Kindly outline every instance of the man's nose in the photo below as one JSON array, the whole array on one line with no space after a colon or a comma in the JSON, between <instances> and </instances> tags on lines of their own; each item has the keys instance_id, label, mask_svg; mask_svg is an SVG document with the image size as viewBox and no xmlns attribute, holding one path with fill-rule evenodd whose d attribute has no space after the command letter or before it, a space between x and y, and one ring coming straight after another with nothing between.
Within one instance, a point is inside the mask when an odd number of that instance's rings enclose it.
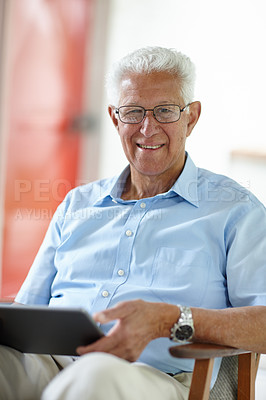
<instances>
[{"instance_id":1,"label":"man's nose","mask_svg":"<svg viewBox=\"0 0 266 400\"><path fill-rule=\"evenodd\" d=\"M159 123L155 118L153 114L153 111L146 111L146 113L141 125L140 131L144 136L149 137L156 133L158 126L159 128Z\"/></svg>"}]
</instances>

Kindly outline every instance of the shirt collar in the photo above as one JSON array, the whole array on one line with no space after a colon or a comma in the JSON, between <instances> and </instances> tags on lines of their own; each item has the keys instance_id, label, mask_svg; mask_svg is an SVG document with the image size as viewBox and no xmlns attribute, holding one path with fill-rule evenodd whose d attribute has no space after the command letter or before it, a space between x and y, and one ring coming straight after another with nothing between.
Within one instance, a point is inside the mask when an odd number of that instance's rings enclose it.
<instances>
[{"instance_id":1,"label":"shirt collar","mask_svg":"<svg viewBox=\"0 0 266 400\"><path fill-rule=\"evenodd\" d=\"M173 191L187 201L197 207L199 207L198 190L198 169L193 162L188 153L186 153L186 161L182 172L171 189L169 191Z\"/></svg>"},{"instance_id":2,"label":"shirt collar","mask_svg":"<svg viewBox=\"0 0 266 400\"><path fill-rule=\"evenodd\" d=\"M169 191L157 196L167 197L172 196L174 193L180 196L185 200L197 207L199 206L197 185L198 187L198 169L193 162L187 152L185 165L182 172L175 183ZM129 164L122 172L119 176L113 179L108 187L104 192L100 198L98 198L94 205L101 205L108 196L112 201L117 202L121 201L121 194L125 184L128 176L130 172Z\"/></svg>"},{"instance_id":3,"label":"shirt collar","mask_svg":"<svg viewBox=\"0 0 266 400\"><path fill-rule=\"evenodd\" d=\"M94 204L94 206L102 205L104 201L108 198L115 202L121 201L121 195L125 185L128 176L130 172L130 169L129 164L122 172L120 175L113 178L110 183L99 198L98 198Z\"/></svg>"}]
</instances>

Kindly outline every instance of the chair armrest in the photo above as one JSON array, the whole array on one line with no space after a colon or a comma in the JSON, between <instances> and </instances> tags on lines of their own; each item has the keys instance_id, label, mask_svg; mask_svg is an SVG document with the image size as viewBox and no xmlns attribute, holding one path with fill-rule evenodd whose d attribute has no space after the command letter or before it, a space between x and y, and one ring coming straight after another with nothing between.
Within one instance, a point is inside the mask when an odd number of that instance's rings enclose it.
<instances>
[{"instance_id":1,"label":"chair armrest","mask_svg":"<svg viewBox=\"0 0 266 400\"><path fill-rule=\"evenodd\" d=\"M214 358L221 357L225 357L238 355L238 399L241 400L246 399L255 400L255 384L256 372L258 367L259 355L256 358L256 354L250 351L231 347L212 344L200 343L193 343L189 344L172 346L168 349L172 356L179 358L190 358L195 359L195 363L189 396L189 400L205 400L209 399L210 386L214 362Z\"/></svg>"},{"instance_id":2,"label":"chair armrest","mask_svg":"<svg viewBox=\"0 0 266 400\"><path fill-rule=\"evenodd\" d=\"M235 348L227 346L223 346L219 345L202 343L190 343L192 344L177 345L169 348L169 351L172 356L179 358L205 359L215 358L220 357L224 357L242 354L247 353L251 353L251 351L240 349Z\"/></svg>"}]
</instances>

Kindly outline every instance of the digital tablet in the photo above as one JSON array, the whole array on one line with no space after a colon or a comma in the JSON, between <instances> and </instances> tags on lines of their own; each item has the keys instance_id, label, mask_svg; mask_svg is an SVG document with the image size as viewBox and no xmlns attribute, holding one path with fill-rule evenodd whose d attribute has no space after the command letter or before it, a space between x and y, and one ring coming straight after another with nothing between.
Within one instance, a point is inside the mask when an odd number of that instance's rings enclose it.
<instances>
[{"instance_id":1,"label":"digital tablet","mask_svg":"<svg viewBox=\"0 0 266 400\"><path fill-rule=\"evenodd\" d=\"M42 306L4 305L0 304L0 344L11 347L25 353L33 353L63 355L76 355L76 348L81 345L88 345L103 336L102 332L89 314L84 309L65 308Z\"/></svg>"}]
</instances>

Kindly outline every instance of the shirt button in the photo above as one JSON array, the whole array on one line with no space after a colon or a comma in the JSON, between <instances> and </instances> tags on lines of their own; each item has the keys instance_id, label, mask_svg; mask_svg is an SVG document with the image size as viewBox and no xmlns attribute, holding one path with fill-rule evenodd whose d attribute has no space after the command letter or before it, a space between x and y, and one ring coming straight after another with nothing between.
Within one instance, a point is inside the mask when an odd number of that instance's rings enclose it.
<instances>
[{"instance_id":1,"label":"shirt button","mask_svg":"<svg viewBox=\"0 0 266 400\"><path fill-rule=\"evenodd\" d=\"M102 292L102 296L104 297L108 297L109 296L109 292L105 290Z\"/></svg>"},{"instance_id":2,"label":"shirt button","mask_svg":"<svg viewBox=\"0 0 266 400\"><path fill-rule=\"evenodd\" d=\"M132 236L132 231L131 230L127 230L125 233L127 234L125 235L129 237Z\"/></svg>"},{"instance_id":3,"label":"shirt button","mask_svg":"<svg viewBox=\"0 0 266 400\"><path fill-rule=\"evenodd\" d=\"M119 276L123 276L125 272L124 271L123 269L119 269L121 270L117 270L119 271L117 272Z\"/></svg>"},{"instance_id":4,"label":"shirt button","mask_svg":"<svg viewBox=\"0 0 266 400\"><path fill-rule=\"evenodd\" d=\"M146 208L146 204L147 203L143 202L140 204L140 206L142 209Z\"/></svg>"}]
</instances>

